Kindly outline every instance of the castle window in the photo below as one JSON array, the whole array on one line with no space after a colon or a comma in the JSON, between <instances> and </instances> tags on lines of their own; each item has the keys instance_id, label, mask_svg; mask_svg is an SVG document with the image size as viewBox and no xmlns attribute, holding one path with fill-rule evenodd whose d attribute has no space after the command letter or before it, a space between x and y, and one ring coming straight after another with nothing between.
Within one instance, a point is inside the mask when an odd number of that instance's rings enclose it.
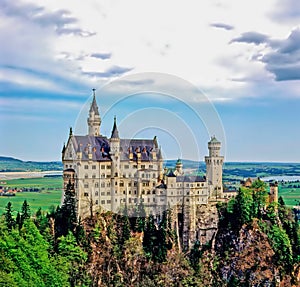
<instances>
[{"instance_id":1,"label":"castle window","mask_svg":"<svg viewBox=\"0 0 300 287\"><path fill-rule=\"evenodd\" d=\"M134 203L138 202L137 201L136 197L135 199L134 197Z\"/></svg>"},{"instance_id":2,"label":"castle window","mask_svg":"<svg viewBox=\"0 0 300 287\"><path fill-rule=\"evenodd\" d=\"M153 174L153 178L156 178L156 174L154 172Z\"/></svg>"},{"instance_id":3,"label":"castle window","mask_svg":"<svg viewBox=\"0 0 300 287\"><path fill-rule=\"evenodd\" d=\"M123 194L125 195L125 190L123 190Z\"/></svg>"},{"instance_id":4,"label":"castle window","mask_svg":"<svg viewBox=\"0 0 300 287\"><path fill-rule=\"evenodd\" d=\"M105 192L101 192L101 196L105 196Z\"/></svg>"},{"instance_id":5,"label":"castle window","mask_svg":"<svg viewBox=\"0 0 300 287\"><path fill-rule=\"evenodd\" d=\"M145 176L143 172L142 177L143 179Z\"/></svg>"},{"instance_id":6,"label":"castle window","mask_svg":"<svg viewBox=\"0 0 300 287\"><path fill-rule=\"evenodd\" d=\"M88 178L88 174L85 174L84 178L85 177L86 180Z\"/></svg>"},{"instance_id":7,"label":"castle window","mask_svg":"<svg viewBox=\"0 0 300 287\"><path fill-rule=\"evenodd\" d=\"M153 165L149 165L149 169L152 169L153 167Z\"/></svg>"},{"instance_id":8,"label":"castle window","mask_svg":"<svg viewBox=\"0 0 300 287\"><path fill-rule=\"evenodd\" d=\"M118 182L116 180L115 185L118 185Z\"/></svg>"},{"instance_id":9,"label":"castle window","mask_svg":"<svg viewBox=\"0 0 300 287\"><path fill-rule=\"evenodd\" d=\"M96 178L96 175L94 174L93 173L92 178Z\"/></svg>"},{"instance_id":10,"label":"castle window","mask_svg":"<svg viewBox=\"0 0 300 287\"><path fill-rule=\"evenodd\" d=\"M84 194L85 197L88 197L88 193L86 191Z\"/></svg>"},{"instance_id":11,"label":"castle window","mask_svg":"<svg viewBox=\"0 0 300 287\"><path fill-rule=\"evenodd\" d=\"M88 169L88 165L86 165L85 164L84 169Z\"/></svg>"},{"instance_id":12,"label":"castle window","mask_svg":"<svg viewBox=\"0 0 300 287\"><path fill-rule=\"evenodd\" d=\"M134 192L135 196L137 193L137 191L135 189Z\"/></svg>"},{"instance_id":13,"label":"castle window","mask_svg":"<svg viewBox=\"0 0 300 287\"><path fill-rule=\"evenodd\" d=\"M111 186L109 181L107 184L107 187L110 187Z\"/></svg>"},{"instance_id":14,"label":"castle window","mask_svg":"<svg viewBox=\"0 0 300 287\"><path fill-rule=\"evenodd\" d=\"M129 190L129 194L131 194L131 190Z\"/></svg>"},{"instance_id":15,"label":"castle window","mask_svg":"<svg viewBox=\"0 0 300 287\"><path fill-rule=\"evenodd\" d=\"M142 190L142 194L145 194L145 190Z\"/></svg>"},{"instance_id":16,"label":"castle window","mask_svg":"<svg viewBox=\"0 0 300 287\"><path fill-rule=\"evenodd\" d=\"M129 169L129 165L124 165L124 169Z\"/></svg>"},{"instance_id":17,"label":"castle window","mask_svg":"<svg viewBox=\"0 0 300 287\"><path fill-rule=\"evenodd\" d=\"M137 169L137 165L133 165L133 168Z\"/></svg>"},{"instance_id":18,"label":"castle window","mask_svg":"<svg viewBox=\"0 0 300 287\"><path fill-rule=\"evenodd\" d=\"M98 191L96 191L95 194L95 196L98 196Z\"/></svg>"},{"instance_id":19,"label":"castle window","mask_svg":"<svg viewBox=\"0 0 300 287\"><path fill-rule=\"evenodd\" d=\"M105 204L105 200L101 200L101 204Z\"/></svg>"},{"instance_id":20,"label":"castle window","mask_svg":"<svg viewBox=\"0 0 300 287\"><path fill-rule=\"evenodd\" d=\"M115 199L115 202L117 202L117 199Z\"/></svg>"},{"instance_id":21,"label":"castle window","mask_svg":"<svg viewBox=\"0 0 300 287\"><path fill-rule=\"evenodd\" d=\"M111 200L107 200L107 204L110 204L111 202Z\"/></svg>"},{"instance_id":22,"label":"castle window","mask_svg":"<svg viewBox=\"0 0 300 287\"><path fill-rule=\"evenodd\" d=\"M150 202L150 198L148 198L148 204Z\"/></svg>"},{"instance_id":23,"label":"castle window","mask_svg":"<svg viewBox=\"0 0 300 287\"><path fill-rule=\"evenodd\" d=\"M107 169L111 169L111 166L109 165L107 165Z\"/></svg>"},{"instance_id":24,"label":"castle window","mask_svg":"<svg viewBox=\"0 0 300 287\"><path fill-rule=\"evenodd\" d=\"M141 165L141 169L145 169L145 165Z\"/></svg>"},{"instance_id":25,"label":"castle window","mask_svg":"<svg viewBox=\"0 0 300 287\"><path fill-rule=\"evenodd\" d=\"M120 183L120 187L124 187L124 182L121 181Z\"/></svg>"},{"instance_id":26,"label":"castle window","mask_svg":"<svg viewBox=\"0 0 300 287\"><path fill-rule=\"evenodd\" d=\"M95 184L96 189L97 188L99 187L99 183L97 181Z\"/></svg>"},{"instance_id":27,"label":"castle window","mask_svg":"<svg viewBox=\"0 0 300 287\"><path fill-rule=\"evenodd\" d=\"M92 169L96 169L96 165L92 165Z\"/></svg>"},{"instance_id":28,"label":"castle window","mask_svg":"<svg viewBox=\"0 0 300 287\"><path fill-rule=\"evenodd\" d=\"M89 187L88 183L84 183L84 188L88 188Z\"/></svg>"},{"instance_id":29,"label":"castle window","mask_svg":"<svg viewBox=\"0 0 300 287\"><path fill-rule=\"evenodd\" d=\"M134 182L134 187L138 186L137 185L137 182Z\"/></svg>"},{"instance_id":30,"label":"castle window","mask_svg":"<svg viewBox=\"0 0 300 287\"><path fill-rule=\"evenodd\" d=\"M155 189L154 191L153 189L152 194L156 194Z\"/></svg>"},{"instance_id":31,"label":"castle window","mask_svg":"<svg viewBox=\"0 0 300 287\"><path fill-rule=\"evenodd\" d=\"M105 169L105 165L101 165L101 169Z\"/></svg>"},{"instance_id":32,"label":"castle window","mask_svg":"<svg viewBox=\"0 0 300 287\"><path fill-rule=\"evenodd\" d=\"M131 198L129 198L129 203L131 203Z\"/></svg>"},{"instance_id":33,"label":"castle window","mask_svg":"<svg viewBox=\"0 0 300 287\"><path fill-rule=\"evenodd\" d=\"M105 187L105 183L103 181L101 184L101 187Z\"/></svg>"},{"instance_id":34,"label":"castle window","mask_svg":"<svg viewBox=\"0 0 300 287\"><path fill-rule=\"evenodd\" d=\"M98 205L98 200L95 201L96 205Z\"/></svg>"},{"instance_id":35,"label":"castle window","mask_svg":"<svg viewBox=\"0 0 300 287\"><path fill-rule=\"evenodd\" d=\"M155 202L155 198L153 198L153 202Z\"/></svg>"},{"instance_id":36,"label":"castle window","mask_svg":"<svg viewBox=\"0 0 300 287\"><path fill-rule=\"evenodd\" d=\"M132 185L130 181L128 184L128 187L132 187L130 186Z\"/></svg>"},{"instance_id":37,"label":"castle window","mask_svg":"<svg viewBox=\"0 0 300 287\"><path fill-rule=\"evenodd\" d=\"M108 197L110 195L110 191L108 191L107 193Z\"/></svg>"}]
</instances>

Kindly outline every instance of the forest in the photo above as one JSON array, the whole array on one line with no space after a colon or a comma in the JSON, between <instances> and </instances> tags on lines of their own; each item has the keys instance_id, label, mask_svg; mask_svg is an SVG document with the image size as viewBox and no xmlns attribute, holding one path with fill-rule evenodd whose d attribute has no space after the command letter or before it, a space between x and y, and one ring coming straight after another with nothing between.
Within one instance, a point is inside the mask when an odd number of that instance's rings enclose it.
<instances>
[{"instance_id":1,"label":"forest","mask_svg":"<svg viewBox=\"0 0 300 287\"><path fill-rule=\"evenodd\" d=\"M286 206L282 198L276 203L269 203L265 182L257 180L253 183L251 188L241 188L236 198L226 203L218 203L219 221L218 230L211 242L201 246L197 240L190 250L183 251L179 248L177 234L172 228L172 210L165 211L159 220L153 216L146 216L144 207L141 203L137 207L136 217L128 217L126 206L120 215L109 212L100 212L84 220L76 219L76 205L72 184L68 184L65 191L65 198L62 206L47 212L40 209L32 215L26 199L19 212L14 213L12 203L8 203L0 222L0 286L134 286L139 287L146 286L176 286L180 287L197 286L299 286L300 268L300 236L299 223L292 210Z\"/></svg>"}]
</instances>

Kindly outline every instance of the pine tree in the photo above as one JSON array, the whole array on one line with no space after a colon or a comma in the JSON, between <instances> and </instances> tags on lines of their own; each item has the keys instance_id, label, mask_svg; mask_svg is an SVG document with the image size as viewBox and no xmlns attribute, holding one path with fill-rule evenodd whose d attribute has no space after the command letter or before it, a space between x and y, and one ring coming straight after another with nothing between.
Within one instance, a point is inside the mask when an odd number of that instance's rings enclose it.
<instances>
[{"instance_id":1,"label":"pine tree","mask_svg":"<svg viewBox=\"0 0 300 287\"><path fill-rule=\"evenodd\" d=\"M64 195L64 200L62 205L61 208L58 208L55 214L56 226L55 225L56 233L56 238L60 237L62 235L67 235L69 231L75 232L75 229L77 225L76 199L75 197L74 186L69 179L69 181L66 187Z\"/></svg>"},{"instance_id":2,"label":"pine tree","mask_svg":"<svg viewBox=\"0 0 300 287\"><path fill-rule=\"evenodd\" d=\"M5 219L8 230L10 230L10 232L15 225L15 221L12 215L12 206L11 202L8 202L7 207L6 205Z\"/></svg>"},{"instance_id":3,"label":"pine tree","mask_svg":"<svg viewBox=\"0 0 300 287\"><path fill-rule=\"evenodd\" d=\"M21 211L21 216L23 221L23 223L25 219L29 219L30 217L30 208L27 202L27 200L24 200Z\"/></svg>"}]
</instances>

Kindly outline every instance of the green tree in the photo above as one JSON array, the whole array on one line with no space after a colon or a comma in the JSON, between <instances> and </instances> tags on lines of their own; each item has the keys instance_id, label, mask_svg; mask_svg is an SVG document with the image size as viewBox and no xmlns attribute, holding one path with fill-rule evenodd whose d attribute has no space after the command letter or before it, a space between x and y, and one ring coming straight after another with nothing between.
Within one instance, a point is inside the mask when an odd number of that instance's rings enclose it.
<instances>
[{"instance_id":1,"label":"green tree","mask_svg":"<svg viewBox=\"0 0 300 287\"><path fill-rule=\"evenodd\" d=\"M12 215L12 203L10 202L8 202L6 208L5 217L6 225L9 231L10 229L10 232L15 225L15 221Z\"/></svg>"},{"instance_id":2,"label":"green tree","mask_svg":"<svg viewBox=\"0 0 300 287\"><path fill-rule=\"evenodd\" d=\"M75 238L73 234L70 230L66 236L61 236L58 241L58 249L59 255L63 257L67 266L69 277L69 281L71 286L86 286L90 283L90 279L86 272L85 266L88 258L87 253L83 251L77 243Z\"/></svg>"},{"instance_id":3,"label":"green tree","mask_svg":"<svg viewBox=\"0 0 300 287\"><path fill-rule=\"evenodd\" d=\"M69 231L75 232L75 229L78 223L77 220L76 203L77 205L76 200L74 188L74 184L72 184L69 179L69 181L66 187L64 195L64 200L62 205L60 209L59 207L54 215L56 223L55 228L56 238L57 238L63 235L67 235Z\"/></svg>"}]
</instances>

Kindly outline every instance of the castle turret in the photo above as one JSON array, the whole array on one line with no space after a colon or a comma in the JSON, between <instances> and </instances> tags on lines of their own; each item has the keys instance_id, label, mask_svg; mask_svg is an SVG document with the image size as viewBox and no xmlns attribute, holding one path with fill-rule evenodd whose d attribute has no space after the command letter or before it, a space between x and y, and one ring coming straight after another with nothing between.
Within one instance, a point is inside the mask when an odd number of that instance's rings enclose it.
<instances>
[{"instance_id":1,"label":"castle turret","mask_svg":"<svg viewBox=\"0 0 300 287\"><path fill-rule=\"evenodd\" d=\"M111 168L111 186L113 187L118 186L118 180L120 177L120 142L119 133L117 128L116 117L114 117L114 122L110 140L110 153L112 161ZM115 203L115 193L113 192L111 196L112 196L111 201L111 207L112 211L115 211L118 207Z\"/></svg>"},{"instance_id":2,"label":"castle turret","mask_svg":"<svg viewBox=\"0 0 300 287\"><path fill-rule=\"evenodd\" d=\"M181 160L179 158L176 163L176 167L175 172L174 172L176 176L184 175L183 174L183 165Z\"/></svg>"},{"instance_id":3,"label":"castle turret","mask_svg":"<svg viewBox=\"0 0 300 287\"><path fill-rule=\"evenodd\" d=\"M87 118L88 126L88 135L93 136L98 136L100 135L100 131L101 119L99 114L98 107L96 102L95 89L93 89L93 98L92 103L90 107L88 119Z\"/></svg>"},{"instance_id":4,"label":"castle turret","mask_svg":"<svg viewBox=\"0 0 300 287\"><path fill-rule=\"evenodd\" d=\"M208 143L209 154L210 155L205 157L206 167L206 175L208 183L210 187L210 192L212 197L218 198L222 197L223 188L222 179L222 171L224 159L224 157L220 155L221 143L217 140L215 136L214 135Z\"/></svg>"},{"instance_id":5,"label":"castle turret","mask_svg":"<svg viewBox=\"0 0 300 287\"><path fill-rule=\"evenodd\" d=\"M270 183L269 201L269 203L275 202L278 203L278 183L276 182L274 183Z\"/></svg>"}]
</instances>

